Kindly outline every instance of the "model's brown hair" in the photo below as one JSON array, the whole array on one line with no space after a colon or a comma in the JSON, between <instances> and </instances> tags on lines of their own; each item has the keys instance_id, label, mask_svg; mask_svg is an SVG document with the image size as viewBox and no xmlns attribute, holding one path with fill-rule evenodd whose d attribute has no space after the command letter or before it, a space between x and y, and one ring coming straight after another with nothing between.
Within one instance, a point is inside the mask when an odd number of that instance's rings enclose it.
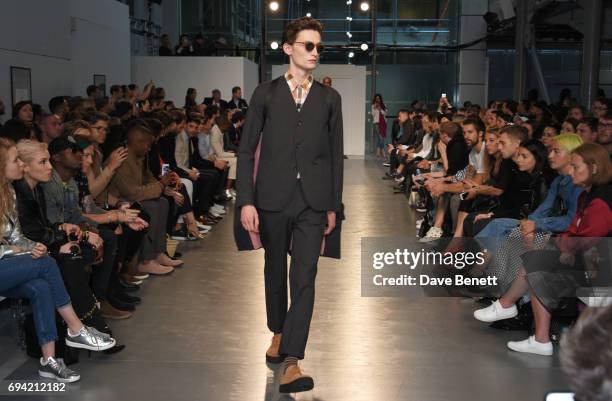
<instances>
[{"instance_id":1,"label":"model's brown hair","mask_svg":"<svg viewBox=\"0 0 612 401\"><path fill-rule=\"evenodd\" d=\"M283 32L283 43L286 43L292 45L294 44L298 35L300 31L307 30L313 30L319 32L321 35L323 30L323 25L317 20L311 17L302 17L293 20L286 25Z\"/></svg>"}]
</instances>

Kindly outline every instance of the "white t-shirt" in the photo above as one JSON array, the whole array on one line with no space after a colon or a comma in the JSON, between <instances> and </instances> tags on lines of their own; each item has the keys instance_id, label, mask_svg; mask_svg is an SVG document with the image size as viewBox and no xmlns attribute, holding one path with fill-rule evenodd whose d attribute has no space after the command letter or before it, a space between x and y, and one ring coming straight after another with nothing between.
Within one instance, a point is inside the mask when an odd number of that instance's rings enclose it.
<instances>
[{"instance_id":1,"label":"white t-shirt","mask_svg":"<svg viewBox=\"0 0 612 401\"><path fill-rule=\"evenodd\" d=\"M484 142L481 145L480 153L476 151L476 147L472 148L469 154L469 164L475 168L477 174L481 174L484 173L484 163L485 151L486 151Z\"/></svg>"}]
</instances>

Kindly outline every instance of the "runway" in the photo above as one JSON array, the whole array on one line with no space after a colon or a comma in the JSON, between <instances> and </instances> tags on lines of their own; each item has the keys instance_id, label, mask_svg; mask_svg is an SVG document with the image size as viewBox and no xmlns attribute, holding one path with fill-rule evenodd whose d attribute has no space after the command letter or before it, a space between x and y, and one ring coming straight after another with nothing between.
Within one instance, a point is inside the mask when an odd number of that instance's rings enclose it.
<instances>
[{"instance_id":1,"label":"runway","mask_svg":"<svg viewBox=\"0 0 612 401\"><path fill-rule=\"evenodd\" d=\"M71 393L60 396L24 396L5 399L28 399L150 401L254 401L291 400L344 401L409 401L542 400L546 390L567 388L557 359L513 353L505 348L506 341L526 338L524 332L501 332L476 321L471 314L479 306L471 300L456 298L361 298L360 237L414 235L414 212L409 208L405 196L392 194L389 182L380 179L385 170L375 160L345 159L344 199L346 214L342 235L342 261L321 259L317 279L315 309L303 369L315 379L315 390L293 396L278 394L279 369L267 366L263 357L271 336L266 327L263 279L263 251L238 254L232 241L232 210L208 238L182 247L187 265L169 277L149 278L140 291L143 302L132 319L111 323L118 339L128 347L124 352L113 356L81 354L81 362L73 367L83 376L81 382L70 386ZM25 358L2 330L0 337L2 360L0 374L16 379L36 378L37 361Z\"/></svg>"}]
</instances>

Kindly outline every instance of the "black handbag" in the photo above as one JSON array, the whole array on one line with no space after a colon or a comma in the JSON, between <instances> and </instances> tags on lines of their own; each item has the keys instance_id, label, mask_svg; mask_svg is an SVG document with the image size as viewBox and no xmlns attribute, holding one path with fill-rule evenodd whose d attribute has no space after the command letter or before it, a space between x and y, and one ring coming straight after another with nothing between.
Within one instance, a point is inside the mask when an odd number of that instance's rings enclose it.
<instances>
[{"instance_id":1,"label":"black handbag","mask_svg":"<svg viewBox=\"0 0 612 401\"><path fill-rule=\"evenodd\" d=\"M79 349L67 346L65 340L67 333L67 328L61 319L58 318L56 313L56 323L58 338L55 344L55 358L62 358L67 365L71 365L79 362ZM38 359L42 357L42 354L34 324L33 316L31 313L26 316L24 325L26 348L26 352L28 356Z\"/></svg>"}]
</instances>

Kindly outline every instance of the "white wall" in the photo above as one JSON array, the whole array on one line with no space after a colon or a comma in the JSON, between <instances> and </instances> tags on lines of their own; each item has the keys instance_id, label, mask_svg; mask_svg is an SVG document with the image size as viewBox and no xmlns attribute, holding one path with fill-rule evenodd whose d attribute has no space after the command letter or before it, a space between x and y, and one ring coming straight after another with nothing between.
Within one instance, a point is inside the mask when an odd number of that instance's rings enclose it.
<instances>
[{"instance_id":1,"label":"white wall","mask_svg":"<svg viewBox=\"0 0 612 401\"><path fill-rule=\"evenodd\" d=\"M112 84L128 84L131 77L130 50L129 38L130 32L128 5L112 0L71 0L71 13L73 24L71 47L72 66L73 70L72 94L86 96L85 90L87 86L93 84L93 74L99 74L106 75L107 93Z\"/></svg>"},{"instance_id":2,"label":"white wall","mask_svg":"<svg viewBox=\"0 0 612 401\"><path fill-rule=\"evenodd\" d=\"M319 81L325 76L330 76L332 79L332 85L340 94L342 98L342 104L344 139L344 153L349 156L365 156L365 118L364 105L366 101L366 66L344 65L337 65L323 64L318 66L313 77ZM272 65L272 77L275 78L285 73L288 69L288 65Z\"/></svg>"},{"instance_id":3,"label":"white wall","mask_svg":"<svg viewBox=\"0 0 612 401\"><path fill-rule=\"evenodd\" d=\"M243 97L248 101L257 84L257 65L250 61L241 57L153 57L133 56L132 61L132 81L142 87L152 79L156 86L165 88L167 99L173 101L178 108L183 106L187 88L192 87L197 90L197 100L199 104L205 97L210 97L212 89L220 89L223 99L227 100L231 99L231 88L239 85L243 90Z\"/></svg>"},{"instance_id":4,"label":"white wall","mask_svg":"<svg viewBox=\"0 0 612 401\"><path fill-rule=\"evenodd\" d=\"M8 119L11 112L11 97L10 66L31 68L33 102L41 104L46 110L50 98L57 95L84 96L86 86L93 83L93 73L107 75L107 86L114 82L129 83L130 75L129 28L129 11L127 6L114 0L55 0L51 1L31 0L2 0L0 16L0 95L7 107L7 115L3 119Z\"/></svg>"}]
</instances>

